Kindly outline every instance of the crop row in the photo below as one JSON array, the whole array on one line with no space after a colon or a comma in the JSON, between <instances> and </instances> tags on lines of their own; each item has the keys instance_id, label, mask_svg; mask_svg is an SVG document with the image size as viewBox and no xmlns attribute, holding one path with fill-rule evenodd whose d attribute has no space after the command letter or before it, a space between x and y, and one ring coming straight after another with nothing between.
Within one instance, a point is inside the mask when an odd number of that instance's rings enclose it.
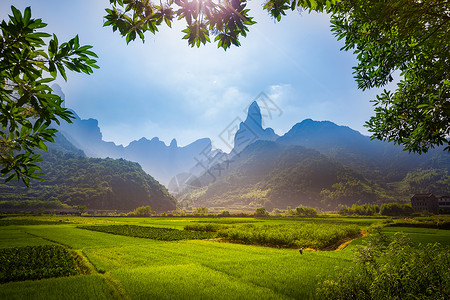
<instances>
[{"instance_id":1,"label":"crop row","mask_svg":"<svg viewBox=\"0 0 450 300\"><path fill-rule=\"evenodd\" d=\"M332 247L341 240L355 236L360 232L360 228L355 224L347 225L319 224L304 223L298 223L300 224L270 225L256 226L252 224L248 224L240 227L224 229L218 231L218 236L230 241L254 244L259 244L271 246L288 247L304 247L318 249L324 249Z\"/></svg>"},{"instance_id":2,"label":"crop row","mask_svg":"<svg viewBox=\"0 0 450 300\"><path fill-rule=\"evenodd\" d=\"M119 235L143 238L166 241L186 240L195 239L203 239L212 238L216 236L215 234L207 232L181 230L168 228L150 227L145 226L129 225L95 225L93 226L78 226L78 228L114 234Z\"/></svg>"},{"instance_id":3,"label":"crop row","mask_svg":"<svg viewBox=\"0 0 450 300\"><path fill-rule=\"evenodd\" d=\"M68 250L61 246L57 245L32 246L13 248L8 248L0 249L0 283L10 282L11 281L32 280L55 277L68 276L78 274L77 268L73 258Z\"/></svg>"},{"instance_id":4,"label":"crop row","mask_svg":"<svg viewBox=\"0 0 450 300\"><path fill-rule=\"evenodd\" d=\"M59 225L67 223L67 222L61 220L57 221L38 220L28 219L0 219L0 226L20 225Z\"/></svg>"},{"instance_id":5,"label":"crop row","mask_svg":"<svg viewBox=\"0 0 450 300\"><path fill-rule=\"evenodd\" d=\"M196 231L205 232L216 232L219 230L229 228L230 226L223 225L211 223L191 223L193 224L189 224L184 227L184 230Z\"/></svg>"}]
</instances>

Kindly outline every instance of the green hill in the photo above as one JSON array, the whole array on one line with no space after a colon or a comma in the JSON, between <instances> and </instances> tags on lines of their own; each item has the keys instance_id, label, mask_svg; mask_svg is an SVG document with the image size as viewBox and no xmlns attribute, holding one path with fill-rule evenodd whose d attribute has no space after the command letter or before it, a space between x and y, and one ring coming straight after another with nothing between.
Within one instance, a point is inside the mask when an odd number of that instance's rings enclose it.
<instances>
[{"instance_id":1,"label":"green hill","mask_svg":"<svg viewBox=\"0 0 450 300\"><path fill-rule=\"evenodd\" d=\"M21 182L14 181L0 184L0 208L33 207L55 208L65 204L72 206L77 205L84 205L89 209L105 209L109 210L116 209L131 210L141 206L151 206L154 211L165 211L175 209L176 203L173 197L169 195L165 187L158 183L154 178L143 171L139 164L120 159L105 159L89 158L72 153L71 149L58 147L62 144L57 142L58 150L65 149L66 153L50 149L49 153L45 153L41 156L46 159L39 164L46 175L46 182L32 181L29 188L25 187Z\"/></svg>"},{"instance_id":2,"label":"green hill","mask_svg":"<svg viewBox=\"0 0 450 300\"><path fill-rule=\"evenodd\" d=\"M203 206L228 209L251 208L263 206L267 209L278 208L295 207L300 205L325 208L337 208L339 204L346 205L379 201L389 201L393 200L383 188L365 178L360 174L315 150L305 148L301 146L289 146L267 141L258 141L249 146L238 155L233 158L228 168L215 166L189 186L201 185L204 187L193 189L178 197L182 205Z\"/></svg>"}]
</instances>

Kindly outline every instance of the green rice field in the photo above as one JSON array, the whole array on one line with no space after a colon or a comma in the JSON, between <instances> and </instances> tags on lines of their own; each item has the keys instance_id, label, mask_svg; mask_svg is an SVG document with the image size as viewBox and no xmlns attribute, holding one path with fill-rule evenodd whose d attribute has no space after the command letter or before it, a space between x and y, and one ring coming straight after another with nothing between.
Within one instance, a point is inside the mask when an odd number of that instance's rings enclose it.
<instances>
[{"instance_id":1,"label":"green rice field","mask_svg":"<svg viewBox=\"0 0 450 300\"><path fill-rule=\"evenodd\" d=\"M334 249L338 243L357 237L357 233L383 223L383 219L335 218L297 219L245 218L204 218L158 217L144 218L43 216L39 217L11 217L0 219L0 253L25 253L31 249L65 249L73 255L79 256L77 264L83 264L87 272L67 272L60 276L35 280L14 281L0 284L0 299L314 299L317 283L326 278L337 276L337 272L353 264L353 250L365 238L357 238L344 249L337 251L316 251L309 249L300 254L297 247L325 249ZM381 229L390 235L401 230L416 243L438 242L450 246L450 230L404 227L385 227ZM158 236L177 236L168 240L153 237L156 231ZM134 235L137 229L140 235ZM196 229L187 231L183 228ZM67 261L66 266L73 266Z\"/></svg>"}]
</instances>

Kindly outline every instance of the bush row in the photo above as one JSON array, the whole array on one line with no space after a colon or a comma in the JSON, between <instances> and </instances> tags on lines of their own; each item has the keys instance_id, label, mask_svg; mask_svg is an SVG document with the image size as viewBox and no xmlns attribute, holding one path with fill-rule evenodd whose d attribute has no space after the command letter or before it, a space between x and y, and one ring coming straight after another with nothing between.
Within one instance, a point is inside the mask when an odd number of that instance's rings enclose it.
<instances>
[{"instance_id":1,"label":"bush row","mask_svg":"<svg viewBox=\"0 0 450 300\"><path fill-rule=\"evenodd\" d=\"M379 233L375 233L368 240L365 246L360 247L356 250L355 263L352 267L340 271L338 279L325 279L320 281L317 291L317 299L450 299L450 249L437 244L432 244L413 246L405 235L397 233L392 240Z\"/></svg>"},{"instance_id":2,"label":"bush row","mask_svg":"<svg viewBox=\"0 0 450 300\"><path fill-rule=\"evenodd\" d=\"M317 224L315 223L301 223L303 224L267 225L259 226L251 224L244 225L240 227L224 229L218 231L218 236L226 239L230 241L254 244L260 244L278 247L305 247L317 249L325 249L333 246L342 240L348 238L355 236L360 232L360 228L355 224L347 225Z\"/></svg>"},{"instance_id":3,"label":"bush row","mask_svg":"<svg viewBox=\"0 0 450 300\"><path fill-rule=\"evenodd\" d=\"M92 226L78 226L78 228L114 234L119 235L143 238L166 241L186 240L195 239L206 239L215 237L216 235L212 233L195 231L197 232L167 228L152 227L133 225L94 225Z\"/></svg>"},{"instance_id":4,"label":"bush row","mask_svg":"<svg viewBox=\"0 0 450 300\"><path fill-rule=\"evenodd\" d=\"M10 282L10 281L33 280L54 277L68 276L78 274L76 263L68 250L61 246L57 245L45 245L41 246L31 246L15 248L8 248L0 249L0 283Z\"/></svg>"}]
</instances>

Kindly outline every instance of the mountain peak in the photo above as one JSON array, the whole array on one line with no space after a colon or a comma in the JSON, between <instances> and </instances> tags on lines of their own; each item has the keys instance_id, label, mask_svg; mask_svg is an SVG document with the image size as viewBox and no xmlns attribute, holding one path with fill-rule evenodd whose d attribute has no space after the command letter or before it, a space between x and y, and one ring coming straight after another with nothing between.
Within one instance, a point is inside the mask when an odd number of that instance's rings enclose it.
<instances>
[{"instance_id":1,"label":"mountain peak","mask_svg":"<svg viewBox=\"0 0 450 300\"><path fill-rule=\"evenodd\" d=\"M262 129L262 117L260 108L256 101L255 101L249 106L248 111L248 112L246 120L243 122L245 123L248 125L250 125L252 123L258 127Z\"/></svg>"},{"instance_id":2,"label":"mountain peak","mask_svg":"<svg viewBox=\"0 0 450 300\"><path fill-rule=\"evenodd\" d=\"M263 129L262 124L262 116L260 108L257 102L255 101L249 106L247 116L245 121L240 123L239 128L235 135L234 140L234 145L233 152L238 153L242 151L246 147L256 141L258 140L275 141L279 136L275 134L272 128Z\"/></svg>"},{"instance_id":3,"label":"mountain peak","mask_svg":"<svg viewBox=\"0 0 450 300\"><path fill-rule=\"evenodd\" d=\"M55 83L56 84L51 85L51 89L52 89L54 94L58 95L63 101L62 103L62 107L65 108L65 95L62 90L62 89L59 85Z\"/></svg>"},{"instance_id":4,"label":"mountain peak","mask_svg":"<svg viewBox=\"0 0 450 300\"><path fill-rule=\"evenodd\" d=\"M173 138L171 142L169 147L172 148L177 148L177 142L175 138Z\"/></svg>"}]
</instances>

